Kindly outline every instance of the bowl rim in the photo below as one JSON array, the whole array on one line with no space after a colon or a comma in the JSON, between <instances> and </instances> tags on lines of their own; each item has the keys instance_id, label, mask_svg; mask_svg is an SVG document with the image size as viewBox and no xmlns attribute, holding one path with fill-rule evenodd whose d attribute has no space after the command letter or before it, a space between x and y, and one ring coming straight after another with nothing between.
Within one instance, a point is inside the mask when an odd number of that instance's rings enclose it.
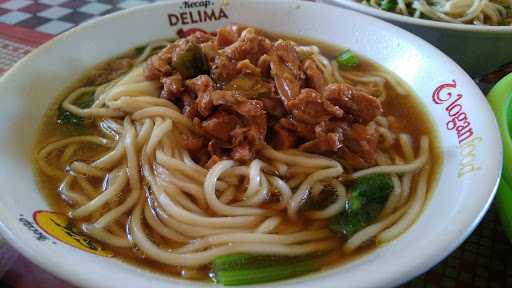
<instances>
[{"instance_id":1,"label":"bowl rim","mask_svg":"<svg viewBox=\"0 0 512 288\"><path fill-rule=\"evenodd\" d=\"M426 271L442 260L466 239L477 226L487 211L495 195L501 173L499 169L496 173L497 178L493 180L492 190L486 194L486 201L478 204L479 210L474 210L471 216L466 219L457 218L464 228L455 233L450 233L450 241L439 241L436 249L426 253L421 253L421 261L416 261L413 265L405 266L398 273L391 277L387 277L383 285L398 285ZM100 285L97 287L109 287L106 283L101 284L97 281L90 281L91 278L75 273L74 267L63 266L61 261L52 257L44 258L49 253L44 251L36 251L23 245L16 237L9 227L12 223L6 220L7 216L0 211L0 231L8 242L31 261L60 278L80 286L85 285ZM139 11L152 9L156 6L168 6L169 2L159 2L132 9L121 11L95 19L83 25L78 26L54 38L36 49L17 63L0 79L0 86L13 74L32 59L43 56L46 50L50 49L64 39L71 35L94 26L98 27L113 18L122 17L129 14L135 14ZM404 30L391 24L383 22L387 26L407 34L409 38L420 41L431 50L441 53L434 46ZM345 12L364 19L381 22L382 20L373 18L366 15L345 9L341 9ZM462 77L469 77L456 63L443 54L447 61L448 65L454 65ZM326 283L326 279L332 279L336 277L327 277L324 281L318 278L309 280L316 283ZM311 7L319 4L308 2L300 2L300 5ZM249 0L253 2L274 2L278 0ZM298 4L295 0L280 0L284 2ZM501 167L501 156L499 158L495 165ZM313 283L308 282L299 286L303 287ZM474 88L467 87L472 90L477 89L475 83ZM497 153L501 155L501 145ZM170 2L179 2L179 0L173 0ZM177 288L181 284L175 284ZM240 2L245 0L235 0Z\"/></svg>"},{"instance_id":2,"label":"bowl rim","mask_svg":"<svg viewBox=\"0 0 512 288\"><path fill-rule=\"evenodd\" d=\"M478 25L464 24L444 22L432 20L422 19L412 17L385 11L364 5L353 0L322 0L333 5L340 5L343 7L351 9L362 13L367 14L390 21L419 26L444 30L448 30L460 32L475 32L483 34L487 33L504 34L512 34L512 26L500 26Z\"/></svg>"}]
</instances>

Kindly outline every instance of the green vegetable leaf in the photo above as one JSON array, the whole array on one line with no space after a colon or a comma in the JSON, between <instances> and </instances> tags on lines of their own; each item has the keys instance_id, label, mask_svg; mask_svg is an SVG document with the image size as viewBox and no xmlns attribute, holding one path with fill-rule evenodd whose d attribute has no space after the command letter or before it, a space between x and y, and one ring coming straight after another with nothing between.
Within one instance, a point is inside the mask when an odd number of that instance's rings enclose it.
<instances>
[{"instance_id":1,"label":"green vegetable leaf","mask_svg":"<svg viewBox=\"0 0 512 288\"><path fill-rule=\"evenodd\" d=\"M336 58L335 58L337 63L340 68L351 68L357 66L359 62L358 59L352 51L347 49L347 50L341 52L337 54Z\"/></svg>"},{"instance_id":2,"label":"green vegetable leaf","mask_svg":"<svg viewBox=\"0 0 512 288\"><path fill-rule=\"evenodd\" d=\"M383 207L382 205L378 205L372 204L367 207L363 210L349 214L345 213L347 212L340 213L328 219L328 226L330 230L342 236L346 239L350 239L353 235L367 226L373 222L378 216Z\"/></svg>"},{"instance_id":3,"label":"green vegetable leaf","mask_svg":"<svg viewBox=\"0 0 512 288\"><path fill-rule=\"evenodd\" d=\"M60 125L66 125L81 126L83 122L83 118L72 113L68 111L61 107L60 107L58 111L57 118L57 123Z\"/></svg>"},{"instance_id":4,"label":"green vegetable leaf","mask_svg":"<svg viewBox=\"0 0 512 288\"><path fill-rule=\"evenodd\" d=\"M186 49L180 52L177 52L176 59L174 65L177 71L185 78L193 78L200 75L209 73L209 67L207 59L200 46L194 43L190 43L186 48Z\"/></svg>"},{"instance_id":5,"label":"green vegetable leaf","mask_svg":"<svg viewBox=\"0 0 512 288\"><path fill-rule=\"evenodd\" d=\"M389 176L381 174L372 174L374 175L369 175L358 178L354 184L349 188L350 194L350 198L347 205L347 213L352 213L361 209L368 204L375 204L384 205L389 195L393 189L393 184Z\"/></svg>"},{"instance_id":6,"label":"green vegetable leaf","mask_svg":"<svg viewBox=\"0 0 512 288\"><path fill-rule=\"evenodd\" d=\"M144 51L146 49L147 45L142 45L144 46L139 46L135 48L134 47L134 52L136 56L140 56Z\"/></svg>"},{"instance_id":7,"label":"green vegetable leaf","mask_svg":"<svg viewBox=\"0 0 512 288\"><path fill-rule=\"evenodd\" d=\"M356 233L372 223L376 220L386 203L393 188L393 184L389 176L381 174L374 174L358 178L354 184L349 188L350 196L346 203L346 210L332 217L328 221L328 225L331 231L335 232L347 239L349 239Z\"/></svg>"},{"instance_id":8,"label":"green vegetable leaf","mask_svg":"<svg viewBox=\"0 0 512 288\"><path fill-rule=\"evenodd\" d=\"M429 16L423 13L420 13L420 14L419 18L427 20L431 20L433 19Z\"/></svg>"},{"instance_id":9,"label":"green vegetable leaf","mask_svg":"<svg viewBox=\"0 0 512 288\"><path fill-rule=\"evenodd\" d=\"M71 125L77 127L83 125L84 119L81 117L65 109L61 105L58 110L57 117L57 123L60 125ZM94 95L95 90L91 90L87 92L84 92L74 104L78 107L84 109L89 108L93 105L95 100Z\"/></svg>"},{"instance_id":10,"label":"green vegetable leaf","mask_svg":"<svg viewBox=\"0 0 512 288\"><path fill-rule=\"evenodd\" d=\"M234 255L219 256L213 261L211 277L214 282L229 286L232 285L243 285L260 283L280 280L298 276L321 269L320 261L317 258L305 257L270 256L260 255L254 255L236 254Z\"/></svg>"},{"instance_id":11,"label":"green vegetable leaf","mask_svg":"<svg viewBox=\"0 0 512 288\"><path fill-rule=\"evenodd\" d=\"M396 0L385 0L381 2L380 7L382 10L389 11L394 11L396 8L398 4Z\"/></svg>"}]
</instances>

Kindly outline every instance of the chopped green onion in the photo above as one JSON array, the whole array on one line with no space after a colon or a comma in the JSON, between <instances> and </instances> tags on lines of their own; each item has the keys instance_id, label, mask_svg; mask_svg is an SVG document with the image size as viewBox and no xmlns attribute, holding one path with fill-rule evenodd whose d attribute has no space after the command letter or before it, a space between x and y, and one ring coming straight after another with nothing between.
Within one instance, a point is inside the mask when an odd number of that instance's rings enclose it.
<instances>
[{"instance_id":1,"label":"chopped green onion","mask_svg":"<svg viewBox=\"0 0 512 288\"><path fill-rule=\"evenodd\" d=\"M268 282L286 279L298 276L318 270L321 268L320 262L317 258L305 257L266 256L259 255L229 255L217 257L213 263L213 270L210 277L217 283L228 286L235 285L244 285Z\"/></svg>"},{"instance_id":2,"label":"chopped green onion","mask_svg":"<svg viewBox=\"0 0 512 288\"><path fill-rule=\"evenodd\" d=\"M58 111L57 119L57 123L60 125L66 125L81 126L83 122L83 118L72 113L60 107Z\"/></svg>"},{"instance_id":3,"label":"chopped green onion","mask_svg":"<svg viewBox=\"0 0 512 288\"><path fill-rule=\"evenodd\" d=\"M60 125L65 125L82 126L83 122L83 117L76 115L60 106L58 110L57 119L57 123ZM79 99L75 101L74 105L82 109L90 108L94 103L95 99L94 98L95 89L89 90L83 93Z\"/></svg>"},{"instance_id":4,"label":"chopped green onion","mask_svg":"<svg viewBox=\"0 0 512 288\"><path fill-rule=\"evenodd\" d=\"M428 20L432 20L433 19L429 16L421 12L419 18Z\"/></svg>"},{"instance_id":5,"label":"chopped green onion","mask_svg":"<svg viewBox=\"0 0 512 288\"><path fill-rule=\"evenodd\" d=\"M341 68L351 68L355 66L359 63L358 59L354 54L352 51L347 49L347 50L341 52L337 54L336 59L337 65Z\"/></svg>"},{"instance_id":6,"label":"chopped green onion","mask_svg":"<svg viewBox=\"0 0 512 288\"><path fill-rule=\"evenodd\" d=\"M389 11L394 11L396 8L398 4L396 0L385 0L381 2L380 7L382 10Z\"/></svg>"},{"instance_id":7,"label":"chopped green onion","mask_svg":"<svg viewBox=\"0 0 512 288\"><path fill-rule=\"evenodd\" d=\"M136 56L140 56L144 51L146 49L147 45L142 45L144 46L139 46L135 48L134 49L135 54Z\"/></svg>"}]
</instances>

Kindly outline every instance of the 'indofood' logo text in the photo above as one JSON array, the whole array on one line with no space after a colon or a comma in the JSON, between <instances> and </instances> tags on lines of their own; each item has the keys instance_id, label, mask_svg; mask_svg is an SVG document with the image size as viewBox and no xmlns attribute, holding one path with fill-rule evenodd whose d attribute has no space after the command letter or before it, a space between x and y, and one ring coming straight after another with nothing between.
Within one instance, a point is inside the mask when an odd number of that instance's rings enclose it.
<instances>
[{"instance_id":1,"label":"'indofood' logo text","mask_svg":"<svg viewBox=\"0 0 512 288\"><path fill-rule=\"evenodd\" d=\"M461 177L467 174L478 171L482 168L477 163L476 155L477 145L482 141L482 137L475 135L469 115L465 112L464 107L461 101L463 99L464 95L456 90L457 84L455 80L452 80L452 82L444 83L436 87L432 94L432 101L438 105L443 105L448 118L445 124L447 130L452 132L457 138L459 145L459 153L461 157L459 164L458 177Z\"/></svg>"}]
</instances>

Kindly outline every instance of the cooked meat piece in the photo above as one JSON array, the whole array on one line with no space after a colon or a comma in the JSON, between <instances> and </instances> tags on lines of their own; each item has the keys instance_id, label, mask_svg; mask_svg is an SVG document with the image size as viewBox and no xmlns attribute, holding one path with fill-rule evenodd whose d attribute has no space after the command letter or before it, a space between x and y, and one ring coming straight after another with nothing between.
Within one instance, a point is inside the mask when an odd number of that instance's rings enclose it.
<instances>
[{"instance_id":1,"label":"cooked meat piece","mask_svg":"<svg viewBox=\"0 0 512 288\"><path fill-rule=\"evenodd\" d=\"M208 75L201 75L193 79L189 80L185 83L188 89L195 93L197 96L196 104L197 102L197 109L200 114L205 117L210 114L213 108L213 104L211 98L211 93L214 91L213 82Z\"/></svg>"},{"instance_id":2,"label":"cooked meat piece","mask_svg":"<svg viewBox=\"0 0 512 288\"><path fill-rule=\"evenodd\" d=\"M257 66L260 70L262 75L266 76L270 76L270 69L271 69L270 65L271 59L269 55L265 54L263 55L262 55L258 61Z\"/></svg>"},{"instance_id":3,"label":"cooked meat piece","mask_svg":"<svg viewBox=\"0 0 512 288\"><path fill-rule=\"evenodd\" d=\"M238 145L234 146L230 154L230 157L235 160L242 163L247 163L254 159L255 155L254 147L244 142L245 143L241 143Z\"/></svg>"},{"instance_id":4,"label":"cooked meat piece","mask_svg":"<svg viewBox=\"0 0 512 288\"><path fill-rule=\"evenodd\" d=\"M228 58L229 57L222 55L218 55L215 59L211 69L211 73L212 77L216 82L225 83L229 82L238 76L238 72L236 68L237 62Z\"/></svg>"},{"instance_id":5,"label":"cooked meat piece","mask_svg":"<svg viewBox=\"0 0 512 288\"><path fill-rule=\"evenodd\" d=\"M214 40L211 40L211 41L204 43L200 44L201 49L203 53L206 57L208 61L208 63L212 64L217 56L219 55L217 44Z\"/></svg>"},{"instance_id":6,"label":"cooked meat piece","mask_svg":"<svg viewBox=\"0 0 512 288\"><path fill-rule=\"evenodd\" d=\"M244 127L240 127L236 129L232 133L234 137L233 142L233 146L229 155L233 159L242 163L247 163L251 160L255 158L256 153L258 144L263 143L265 135L266 129L266 124L262 127L257 125L252 125L252 124Z\"/></svg>"},{"instance_id":7,"label":"cooked meat piece","mask_svg":"<svg viewBox=\"0 0 512 288\"><path fill-rule=\"evenodd\" d=\"M248 117L243 120L243 126L240 126L235 129L232 134L235 138L233 143L237 145L244 142L249 143L251 147L255 147L260 144L264 142L267 128L265 115L261 115L257 117Z\"/></svg>"},{"instance_id":8,"label":"cooked meat piece","mask_svg":"<svg viewBox=\"0 0 512 288\"><path fill-rule=\"evenodd\" d=\"M296 50L296 44L291 41L280 40L275 43L273 47L271 52L271 56L276 54L279 58L294 76L296 78L300 79L304 79L304 75L301 69L300 59Z\"/></svg>"},{"instance_id":9,"label":"cooked meat piece","mask_svg":"<svg viewBox=\"0 0 512 288\"><path fill-rule=\"evenodd\" d=\"M304 74L300 69L300 61L293 43L289 41L278 41L273 47L270 56L271 74L275 81L277 90L285 107L287 107L288 101L292 100L298 97L300 93L300 89L304 78Z\"/></svg>"},{"instance_id":10,"label":"cooked meat piece","mask_svg":"<svg viewBox=\"0 0 512 288\"><path fill-rule=\"evenodd\" d=\"M269 115L275 118L280 118L284 117L286 113L286 109L284 107L282 103L278 98L270 97L266 97L262 99L262 100L265 110Z\"/></svg>"},{"instance_id":11,"label":"cooked meat piece","mask_svg":"<svg viewBox=\"0 0 512 288\"><path fill-rule=\"evenodd\" d=\"M148 59L144 68L144 75L147 80L157 80L170 74L172 69L171 66L175 68L186 78L194 71L190 71L192 68L196 70L205 70L204 63L200 63L204 55L198 44L207 42L210 36L202 32L198 32L186 38L179 39L173 43L170 44L157 54Z\"/></svg>"},{"instance_id":12,"label":"cooked meat piece","mask_svg":"<svg viewBox=\"0 0 512 288\"><path fill-rule=\"evenodd\" d=\"M360 157L367 164L363 167L353 167L358 169L361 168L366 168L375 165L375 155L377 152L377 145L378 137L374 134L369 132L367 127L363 125L359 124L354 124L351 126L346 125L343 129L343 145L349 150L353 153Z\"/></svg>"},{"instance_id":13,"label":"cooked meat piece","mask_svg":"<svg viewBox=\"0 0 512 288\"><path fill-rule=\"evenodd\" d=\"M193 119L200 116L198 111L197 104L197 103L190 93L183 93L181 96L183 106L182 111L182 113L186 116L191 119Z\"/></svg>"},{"instance_id":14,"label":"cooked meat piece","mask_svg":"<svg viewBox=\"0 0 512 288\"><path fill-rule=\"evenodd\" d=\"M307 140L312 140L316 139L315 125L307 124L296 121L293 117L290 118L281 118L277 124L283 127L296 133L298 136Z\"/></svg>"},{"instance_id":15,"label":"cooked meat piece","mask_svg":"<svg viewBox=\"0 0 512 288\"><path fill-rule=\"evenodd\" d=\"M246 59L247 60L243 60L237 63L236 67L237 71L241 74L246 74L250 75L259 76L261 75L261 73L260 69L253 65L250 61Z\"/></svg>"},{"instance_id":16,"label":"cooked meat piece","mask_svg":"<svg viewBox=\"0 0 512 288\"><path fill-rule=\"evenodd\" d=\"M358 169L366 168L375 165L375 157L377 150L378 135L370 131L367 126L356 123L349 123L343 120L338 120L334 121L330 120L321 123L315 126L315 133L317 140L331 133L339 135L338 141L339 140L341 144L338 150L342 160L353 168Z\"/></svg>"},{"instance_id":17,"label":"cooked meat piece","mask_svg":"<svg viewBox=\"0 0 512 288\"><path fill-rule=\"evenodd\" d=\"M239 125L240 119L234 115L223 111L218 111L213 114L207 119L201 123L201 127L202 131L208 134L211 138L215 138L220 140L224 142L230 142L231 138L231 132Z\"/></svg>"},{"instance_id":18,"label":"cooked meat piece","mask_svg":"<svg viewBox=\"0 0 512 288\"><path fill-rule=\"evenodd\" d=\"M240 25L234 24L235 25L231 25L231 29L238 35L239 38L240 36L246 28Z\"/></svg>"},{"instance_id":19,"label":"cooked meat piece","mask_svg":"<svg viewBox=\"0 0 512 288\"><path fill-rule=\"evenodd\" d=\"M297 140L297 136L292 132L286 129L282 126L282 125L278 124L273 127L272 143L272 147L275 149L279 150L295 148L296 146Z\"/></svg>"},{"instance_id":20,"label":"cooked meat piece","mask_svg":"<svg viewBox=\"0 0 512 288\"><path fill-rule=\"evenodd\" d=\"M264 104L259 100L248 100L239 94L238 91L234 91L216 90L211 93L211 98L213 105L217 106L221 104L220 108L225 109L227 106L231 110L235 111L240 114L247 117L255 117L265 115Z\"/></svg>"},{"instance_id":21,"label":"cooked meat piece","mask_svg":"<svg viewBox=\"0 0 512 288\"><path fill-rule=\"evenodd\" d=\"M366 168L371 167L364 160L363 158L347 149L346 147L341 147L339 151L339 155L341 158L341 162L349 167L353 170L365 169Z\"/></svg>"},{"instance_id":22,"label":"cooked meat piece","mask_svg":"<svg viewBox=\"0 0 512 288\"><path fill-rule=\"evenodd\" d=\"M269 81L258 76L245 74L242 74L237 77L228 83L223 86L224 90L231 91L235 91L244 97L248 99L263 99L272 96L272 84L268 82Z\"/></svg>"},{"instance_id":23,"label":"cooked meat piece","mask_svg":"<svg viewBox=\"0 0 512 288\"><path fill-rule=\"evenodd\" d=\"M377 143L378 137L369 131L366 126L359 124L352 124L338 120L336 121L328 120L315 125L307 124L292 119L282 118L274 128L273 140L272 144L274 148L279 149L279 147L290 147L280 143L279 141L286 143L290 135L286 135L286 133L307 141L298 148L303 151L320 154L338 154L343 162L355 169L362 169L375 165L375 157L377 149Z\"/></svg>"},{"instance_id":24,"label":"cooked meat piece","mask_svg":"<svg viewBox=\"0 0 512 288\"><path fill-rule=\"evenodd\" d=\"M205 146L205 139L201 136L190 134L186 133L188 134L182 134L181 137L181 142L184 147L187 151L198 151L204 148Z\"/></svg>"},{"instance_id":25,"label":"cooked meat piece","mask_svg":"<svg viewBox=\"0 0 512 288\"><path fill-rule=\"evenodd\" d=\"M269 52L272 46L272 44L270 40L263 36L258 35L257 31L253 28L246 28L242 33L240 37L236 42L229 46L224 49L224 54L230 58L239 61L247 59L252 63L256 65L261 56Z\"/></svg>"},{"instance_id":26,"label":"cooked meat piece","mask_svg":"<svg viewBox=\"0 0 512 288\"><path fill-rule=\"evenodd\" d=\"M198 60L205 56L198 44L208 42L210 36L202 32L198 32L186 38L180 39L170 44L157 54L148 59L144 68L144 75L147 80L157 80L170 74L172 69L171 66L176 68L185 78L189 76L184 74L196 74L190 69L199 70L206 70L205 64Z\"/></svg>"},{"instance_id":27,"label":"cooked meat piece","mask_svg":"<svg viewBox=\"0 0 512 288\"><path fill-rule=\"evenodd\" d=\"M209 154L213 156L214 155L220 157L224 157L222 149L220 142L215 139L212 139L208 144L208 149Z\"/></svg>"},{"instance_id":28,"label":"cooked meat piece","mask_svg":"<svg viewBox=\"0 0 512 288\"><path fill-rule=\"evenodd\" d=\"M320 93L323 93L323 91L326 85L326 82L324 78L323 74L315 62L311 59L308 59L304 61L303 68L304 72L306 75L307 83L307 87L314 89Z\"/></svg>"},{"instance_id":29,"label":"cooked meat piece","mask_svg":"<svg viewBox=\"0 0 512 288\"><path fill-rule=\"evenodd\" d=\"M207 148L208 139L206 137L192 133L182 133L178 139L183 146L189 153L189 154L194 161L200 165L204 165L210 157L210 153L208 153Z\"/></svg>"},{"instance_id":30,"label":"cooked meat piece","mask_svg":"<svg viewBox=\"0 0 512 288\"><path fill-rule=\"evenodd\" d=\"M332 117L341 118L343 115L343 111L339 107L335 106L325 99L324 96L315 90L309 88L301 89L300 95L295 99L288 101L287 109L292 112L292 113L298 121L310 124L316 124L325 121Z\"/></svg>"},{"instance_id":31,"label":"cooked meat piece","mask_svg":"<svg viewBox=\"0 0 512 288\"><path fill-rule=\"evenodd\" d=\"M328 134L323 134L318 137L314 140L305 143L300 146L299 149L306 152L317 153L335 152L342 147L342 135L337 133L326 133Z\"/></svg>"},{"instance_id":32,"label":"cooked meat piece","mask_svg":"<svg viewBox=\"0 0 512 288\"><path fill-rule=\"evenodd\" d=\"M215 37L210 34L202 31L197 31L183 39L186 39L187 41L197 43L195 44L200 44L205 43L213 39ZM175 42L178 42L182 40L182 39L179 39Z\"/></svg>"},{"instance_id":33,"label":"cooked meat piece","mask_svg":"<svg viewBox=\"0 0 512 288\"><path fill-rule=\"evenodd\" d=\"M315 140L305 144L300 148L304 151L314 152L315 148L320 152L322 147L326 148L330 148L334 147L334 139L325 139L326 135L332 134L336 134L341 145L338 146L337 153L344 164L349 166L353 169L364 169L375 165L375 156L377 152L377 143L378 139L377 135L369 131L367 127L363 125L355 123L356 124L340 121L326 121L316 126L315 129L317 137ZM324 152L335 151L326 149ZM313 143L318 146L313 147ZM321 141L325 141L322 143L318 143ZM306 146L306 144L310 145L312 146ZM320 141L314 142L319 139Z\"/></svg>"},{"instance_id":34,"label":"cooked meat piece","mask_svg":"<svg viewBox=\"0 0 512 288\"><path fill-rule=\"evenodd\" d=\"M162 78L161 82L163 85L163 89L162 89L160 97L168 100L172 100L179 96L180 94L183 90L184 89L183 84L183 80L180 74L174 74L174 75Z\"/></svg>"},{"instance_id":35,"label":"cooked meat piece","mask_svg":"<svg viewBox=\"0 0 512 288\"><path fill-rule=\"evenodd\" d=\"M228 157L242 163L247 163L255 157L255 151L258 144L263 143L266 136L267 123L265 110L262 102L258 100L249 100L240 95L237 91L232 91L216 90L211 93L211 99L212 103L218 110L201 123L201 129L216 143L210 143L209 146L212 154Z\"/></svg>"},{"instance_id":36,"label":"cooked meat piece","mask_svg":"<svg viewBox=\"0 0 512 288\"><path fill-rule=\"evenodd\" d=\"M366 124L372 121L379 115L382 113L382 108L379 102L376 98L362 92L356 90L352 87L346 84L335 83L337 84L331 84L326 87L324 91L324 95L327 100L333 104L339 107L352 116L354 120L363 124Z\"/></svg>"},{"instance_id":37,"label":"cooked meat piece","mask_svg":"<svg viewBox=\"0 0 512 288\"><path fill-rule=\"evenodd\" d=\"M328 84L318 64L312 59L299 60L295 42L280 40L274 43L252 28L242 30L237 26L218 28L214 35L198 31L179 39L148 60L144 69L144 77L149 80L157 80L162 83L161 98L173 101L191 121L201 134L183 134L180 140L195 162L209 168L222 159L232 159L242 163L247 163L254 159L258 150L267 139L275 149L298 149L308 152L333 156L350 169L362 169L375 165L378 136L366 126L383 112L378 100L363 91L346 84ZM390 128L398 125L389 119ZM267 135L267 128L272 132Z\"/></svg>"},{"instance_id":38,"label":"cooked meat piece","mask_svg":"<svg viewBox=\"0 0 512 288\"><path fill-rule=\"evenodd\" d=\"M216 43L219 49L221 49L231 45L237 41L239 37L239 36L235 30L235 26L226 26L218 29L217 30Z\"/></svg>"},{"instance_id":39,"label":"cooked meat piece","mask_svg":"<svg viewBox=\"0 0 512 288\"><path fill-rule=\"evenodd\" d=\"M150 80L158 80L162 77L170 73L171 71L170 63L171 63L172 52L176 46L173 42L163 49L157 54L148 59L144 67L144 75L145 79Z\"/></svg>"},{"instance_id":40,"label":"cooked meat piece","mask_svg":"<svg viewBox=\"0 0 512 288\"><path fill-rule=\"evenodd\" d=\"M258 100L248 100L240 95L235 91L215 91L212 95L212 102L223 111L231 111L235 112L242 117L238 124L237 128L232 132L232 136L236 139L232 142L237 145L242 142L248 142L252 147L264 141L266 134L266 114L263 103Z\"/></svg>"}]
</instances>

